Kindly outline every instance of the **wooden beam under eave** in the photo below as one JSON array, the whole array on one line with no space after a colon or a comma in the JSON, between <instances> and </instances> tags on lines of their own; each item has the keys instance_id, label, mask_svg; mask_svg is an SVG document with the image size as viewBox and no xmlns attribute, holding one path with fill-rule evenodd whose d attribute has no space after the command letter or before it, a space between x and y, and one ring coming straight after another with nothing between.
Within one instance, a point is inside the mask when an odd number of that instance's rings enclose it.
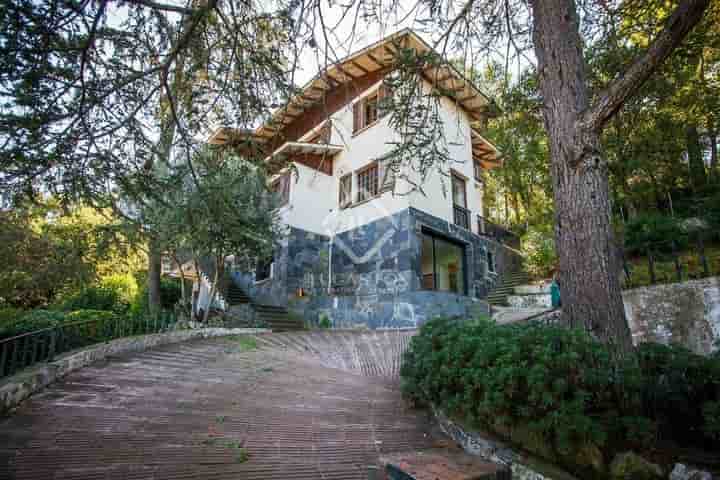
<instances>
[{"instance_id":1,"label":"wooden beam under eave","mask_svg":"<svg viewBox=\"0 0 720 480\"><path fill-rule=\"evenodd\" d=\"M367 52L365 55L374 63L380 68L384 68L388 62L384 62L380 60L376 57L370 52Z\"/></svg>"},{"instance_id":2,"label":"wooden beam under eave","mask_svg":"<svg viewBox=\"0 0 720 480\"><path fill-rule=\"evenodd\" d=\"M361 71L365 75L369 74L371 72L355 61L351 61L350 64L355 68Z\"/></svg>"}]
</instances>

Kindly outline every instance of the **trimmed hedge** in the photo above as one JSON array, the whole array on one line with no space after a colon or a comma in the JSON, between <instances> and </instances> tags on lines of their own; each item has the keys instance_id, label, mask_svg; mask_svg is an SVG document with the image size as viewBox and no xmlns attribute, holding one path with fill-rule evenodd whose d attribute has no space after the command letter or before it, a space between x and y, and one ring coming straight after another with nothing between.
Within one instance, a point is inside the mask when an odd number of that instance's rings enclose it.
<instances>
[{"instance_id":1,"label":"trimmed hedge","mask_svg":"<svg viewBox=\"0 0 720 480\"><path fill-rule=\"evenodd\" d=\"M532 323L499 325L485 319L468 322L438 318L425 324L411 342L401 367L401 387L405 397L419 404L433 404L455 417L489 430L549 460L562 464L586 478L603 478L605 472L598 470L597 459L610 459L615 453L626 450L649 450L660 441L669 440L717 450L720 446L717 435L720 392L719 359L698 356L682 348L645 344L638 347L638 360L619 368L614 365L606 348L582 331Z\"/></svg>"}]
</instances>

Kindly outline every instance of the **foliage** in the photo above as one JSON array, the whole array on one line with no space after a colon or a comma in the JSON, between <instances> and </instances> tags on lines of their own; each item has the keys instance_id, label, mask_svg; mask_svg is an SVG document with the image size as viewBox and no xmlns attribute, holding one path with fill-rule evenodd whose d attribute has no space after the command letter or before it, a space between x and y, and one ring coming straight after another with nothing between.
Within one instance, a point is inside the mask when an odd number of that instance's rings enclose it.
<instances>
[{"instance_id":1,"label":"foliage","mask_svg":"<svg viewBox=\"0 0 720 480\"><path fill-rule=\"evenodd\" d=\"M10 0L4 3L0 19L0 47L3 107L0 118L3 165L0 174L1 187L23 193L42 186L68 200L80 197L94 204L130 199L142 201L174 183L172 178L148 174L155 162L168 164L167 145L176 146L178 151L191 152L206 139L208 123L245 129L254 127L258 119L266 118L275 104L292 93L291 66L295 58L297 36L307 35L305 23L292 20L303 7L302 2L281 2L262 6L237 0L198 2L177 6L145 1L130 5L104 1L73 5L49 1Z\"/></svg>"},{"instance_id":2,"label":"foliage","mask_svg":"<svg viewBox=\"0 0 720 480\"><path fill-rule=\"evenodd\" d=\"M162 277L160 284L160 293L161 309L171 311L181 299L181 287L179 281L174 279ZM130 314L136 316L149 314L148 295L148 290L147 277L142 279L142 283L129 308Z\"/></svg>"},{"instance_id":3,"label":"foliage","mask_svg":"<svg viewBox=\"0 0 720 480\"><path fill-rule=\"evenodd\" d=\"M324 329L328 329L332 327L332 325L329 317L325 314L321 314L319 319L318 326L319 328Z\"/></svg>"},{"instance_id":4,"label":"foliage","mask_svg":"<svg viewBox=\"0 0 720 480\"><path fill-rule=\"evenodd\" d=\"M138 286L135 276L128 274L114 274L103 279L97 283L83 288L64 299L58 306L61 310L70 311L84 309L112 311L118 313L123 313L127 312L131 304L136 298L138 294Z\"/></svg>"},{"instance_id":5,"label":"foliage","mask_svg":"<svg viewBox=\"0 0 720 480\"><path fill-rule=\"evenodd\" d=\"M6 338L21 334L54 326L63 323L66 319L65 313L56 311L36 309L29 312L22 316L16 318L14 322L7 323L0 327L0 338Z\"/></svg>"},{"instance_id":6,"label":"foliage","mask_svg":"<svg viewBox=\"0 0 720 480\"><path fill-rule=\"evenodd\" d=\"M0 304L29 308L49 305L64 296L70 295L87 285L117 274L125 274L134 271L142 260L142 255L136 252L126 234L112 217L105 217L90 209L80 206L62 209L51 199L41 203L16 205L12 210L0 212L0 260L5 266L5 274L0 281Z\"/></svg>"},{"instance_id":7,"label":"foliage","mask_svg":"<svg viewBox=\"0 0 720 480\"><path fill-rule=\"evenodd\" d=\"M695 354L680 346L668 346L644 342L637 347L637 354L642 374L642 386L641 390L643 410L646 417L651 418L659 425L660 435L690 443L703 435L704 414L711 418L716 412L712 405L720 399L720 361L711 359ZM707 428L713 429L711 422Z\"/></svg>"},{"instance_id":8,"label":"foliage","mask_svg":"<svg viewBox=\"0 0 720 480\"><path fill-rule=\"evenodd\" d=\"M669 252L673 249L672 241L675 241L675 248L678 249L686 248L688 241L687 235L681 224L676 218L658 213L648 213L640 215L628 222L625 226L625 248L628 253L638 253L647 252L650 248L654 251Z\"/></svg>"},{"instance_id":9,"label":"foliage","mask_svg":"<svg viewBox=\"0 0 720 480\"><path fill-rule=\"evenodd\" d=\"M548 278L556 267L558 262L553 233L549 228L544 228L540 227L530 227L522 238L522 249L525 254L525 258L524 265L529 274L534 278Z\"/></svg>"},{"instance_id":10,"label":"foliage","mask_svg":"<svg viewBox=\"0 0 720 480\"><path fill-rule=\"evenodd\" d=\"M431 403L458 417L494 431L546 458L576 467L574 454L587 445L595 445L611 455L623 449L649 448L659 439L672 439L688 444L703 444L703 414L711 420L715 417L720 385L720 360L695 355L682 348L643 344L638 349L639 362L616 366L612 361L607 347L593 340L583 331L531 323L525 324L498 325L486 319L464 322L456 320L436 319L425 324L411 342L401 368L402 391L407 398L422 404ZM524 428L529 428L531 435L516 434ZM715 431L707 426L704 432L710 437Z\"/></svg>"}]
</instances>

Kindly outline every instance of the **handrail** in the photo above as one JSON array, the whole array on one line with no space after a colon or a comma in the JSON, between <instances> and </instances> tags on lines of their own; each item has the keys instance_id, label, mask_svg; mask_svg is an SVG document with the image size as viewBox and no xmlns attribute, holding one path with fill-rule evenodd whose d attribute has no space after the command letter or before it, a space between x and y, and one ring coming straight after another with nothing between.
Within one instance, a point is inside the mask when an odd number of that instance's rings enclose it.
<instances>
[{"instance_id":1,"label":"handrail","mask_svg":"<svg viewBox=\"0 0 720 480\"><path fill-rule=\"evenodd\" d=\"M99 318L71 321L0 339L0 378L8 376L37 363L52 361L56 355L78 348L129 336L162 332L175 326L177 319L174 314L164 313L157 315L151 315L140 317L126 317L114 316L110 318Z\"/></svg>"},{"instance_id":2,"label":"handrail","mask_svg":"<svg viewBox=\"0 0 720 480\"><path fill-rule=\"evenodd\" d=\"M479 235L496 239L499 242L506 245L510 245L513 249L518 250L520 249L520 239L518 235L505 227L491 221L481 215L477 215L478 229Z\"/></svg>"}]
</instances>

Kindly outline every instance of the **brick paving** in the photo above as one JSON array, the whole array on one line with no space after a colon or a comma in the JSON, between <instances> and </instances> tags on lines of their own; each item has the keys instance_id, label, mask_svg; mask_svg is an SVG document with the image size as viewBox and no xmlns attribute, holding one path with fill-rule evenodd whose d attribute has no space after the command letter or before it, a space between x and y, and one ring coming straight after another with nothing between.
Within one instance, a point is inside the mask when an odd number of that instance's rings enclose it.
<instances>
[{"instance_id":1,"label":"brick paving","mask_svg":"<svg viewBox=\"0 0 720 480\"><path fill-rule=\"evenodd\" d=\"M397 388L401 354L408 344L412 331L377 331L373 332L323 331L258 335L257 348L248 350L246 341L233 337L182 343L112 358L74 372L22 404L12 415L0 419L0 478L34 479L367 479L369 465L376 463L379 455L436 446L441 438L424 412L407 409Z\"/></svg>"}]
</instances>

